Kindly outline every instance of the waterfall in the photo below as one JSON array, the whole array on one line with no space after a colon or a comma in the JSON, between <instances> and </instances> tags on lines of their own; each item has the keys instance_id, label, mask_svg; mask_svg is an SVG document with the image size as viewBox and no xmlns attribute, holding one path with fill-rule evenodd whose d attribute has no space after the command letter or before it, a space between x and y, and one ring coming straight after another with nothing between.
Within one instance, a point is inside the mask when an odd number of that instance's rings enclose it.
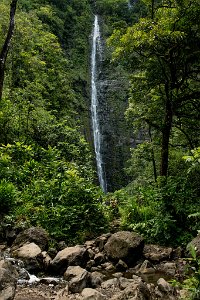
<instances>
[{"instance_id":1,"label":"waterfall","mask_svg":"<svg viewBox=\"0 0 200 300\"><path fill-rule=\"evenodd\" d=\"M129 0L128 1L128 8L131 9L132 7L131 1Z\"/></svg>"},{"instance_id":2,"label":"waterfall","mask_svg":"<svg viewBox=\"0 0 200 300\"><path fill-rule=\"evenodd\" d=\"M100 185L103 191L106 192L107 186L106 188L106 183L103 165L102 152L101 153L102 147L102 139L101 130L100 126L98 101L97 88L97 54L101 55L100 42L100 33L98 21L98 17L96 14L93 27L92 42L91 64L91 105L92 125L93 133L94 145L97 167L97 171Z\"/></svg>"}]
</instances>

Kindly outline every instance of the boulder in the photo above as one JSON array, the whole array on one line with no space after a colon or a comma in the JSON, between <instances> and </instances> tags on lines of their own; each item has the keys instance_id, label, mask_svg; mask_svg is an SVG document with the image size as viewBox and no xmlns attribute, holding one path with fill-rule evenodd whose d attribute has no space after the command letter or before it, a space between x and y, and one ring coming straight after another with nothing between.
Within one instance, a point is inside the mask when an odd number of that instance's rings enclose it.
<instances>
[{"instance_id":1,"label":"boulder","mask_svg":"<svg viewBox=\"0 0 200 300\"><path fill-rule=\"evenodd\" d=\"M151 263L147 260L145 260L140 267L138 271L138 273L143 274L150 274L155 273L155 269Z\"/></svg>"},{"instance_id":2,"label":"boulder","mask_svg":"<svg viewBox=\"0 0 200 300\"><path fill-rule=\"evenodd\" d=\"M52 260L48 253L45 251L43 251L42 254L43 260L43 264L45 269L49 269L47 268L49 267Z\"/></svg>"},{"instance_id":3,"label":"boulder","mask_svg":"<svg viewBox=\"0 0 200 300\"><path fill-rule=\"evenodd\" d=\"M160 278L157 283L157 288L156 286L155 293L156 299L167 300L175 300L179 297L176 296L178 296L175 288L172 286L162 278Z\"/></svg>"},{"instance_id":4,"label":"boulder","mask_svg":"<svg viewBox=\"0 0 200 300\"><path fill-rule=\"evenodd\" d=\"M58 250L57 252L56 248L49 248L48 251L49 252L47 252L51 259L55 258L55 255L56 257Z\"/></svg>"},{"instance_id":5,"label":"boulder","mask_svg":"<svg viewBox=\"0 0 200 300\"><path fill-rule=\"evenodd\" d=\"M84 269L79 266L69 266L65 273L64 274L64 278L67 282L68 280L68 287L70 292L75 293L79 293L85 288L86 288L89 281L89 273Z\"/></svg>"},{"instance_id":6,"label":"boulder","mask_svg":"<svg viewBox=\"0 0 200 300\"><path fill-rule=\"evenodd\" d=\"M191 257L191 247L194 248L196 253L197 257L200 257L200 234L199 234L189 243L188 244L186 248L186 255L189 257Z\"/></svg>"},{"instance_id":7,"label":"boulder","mask_svg":"<svg viewBox=\"0 0 200 300\"><path fill-rule=\"evenodd\" d=\"M145 245L143 251L144 257L148 260L152 261L153 262L159 262L163 260L167 260L170 259L173 251L174 250L170 247L164 247L156 245Z\"/></svg>"},{"instance_id":8,"label":"boulder","mask_svg":"<svg viewBox=\"0 0 200 300\"><path fill-rule=\"evenodd\" d=\"M164 280L166 279L160 278L157 283L158 288L161 292L168 293L173 291L173 287L167 282Z\"/></svg>"},{"instance_id":9,"label":"boulder","mask_svg":"<svg viewBox=\"0 0 200 300\"><path fill-rule=\"evenodd\" d=\"M7 260L2 259L1 261L0 259L0 268L3 268L9 270L9 272L11 272L13 276L17 278L19 275L16 268L12 263L13 262L11 262Z\"/></svg>"},{"instance_id":10,"label":"boulder","mask_svg":"<svg viewBox=\"0 0 200 300\"><path fill-rule=\"evenodd\" d=\"M75 266L79 265L80 266L85 267L88 258L87 254L86 249L80 246L76 246L74 247L68 247L58 252L55 258L52 260L50 265L52 270L59 273L59 274L63 274L69 266Z\"/></svg>"},{"instance_id":11,"label":"boulder","mask_svg":"<svg viewBox=\"0 0 200 300\"><path fill-rule=\"evenodd\" d=\"M112 278L114 279L109 279L103 282L102 282L101 286L103 289L107 289L115 287L118 287L119 286L119 282L117 278Z\"/></svg>"},{"instance_id":12,"label":"boulder","mask_svg":"<svg viewBox=\"0 0 200 300\"><path fill-rule=\"evenodd\" d=\"M114 266L111 262L107 262L103 264L101 264L102 268L106 270L106 271L113 272L116 270Z\"/></svg>"},{"instance_id":13,"label":"boulder","mask_svg":"<svg viewBox=\"0 0 200 300\"><path fill-rule=\"evenodd\" d=\"M127 270L128 268L127 264L123 261L120 259L116 265L115 268L116 266L117 271L121 271L122 272Z\"/></svg>"},{"instance_id":14,"label":"boulder","mask_svg":"<svg viewBox=\"0 0 200 300\"><path fill-rule=\"evenodd\" d=\"M105 275L99 272L95 271L95 272L90 273L90 285L94 288L98 287L99 286L100 286L103 281L103 280L105 277Z\"/></svg>"},{"instance_id":15,"label":"boulder","mask_svg":"<svg viewBox=\"0 0 200 300\"><path fill-rule=\"evenodd\" d=\"M104 234L96 238L95 243L96 247L98 247L101 252L104 248L104 244L105 245L108 239L111 235L110 233L106 233L108 234Z\"/></svg>"},{"instance_id":16,"label":"boulder","mask_svg":"<svg viewBox=\"0 0 200 300\"><path fill-rule=\"evenodd\" d=\"M34 243L28 243L17 249L12 252L13 256L22 260L24 263L28 271L34 271L42 269L43 265L43 260L42 251L39 246L38 246Z\"/></svg>"},{"instance_id":17,"label":"boulder","mask_svg":"<svg viewBox=\"0 0 200 300\"><path fill-rule=\"evenodd\" d=\"M92 259L94 258L95 254L95 252L90 248L87 249L87 250L89 258Z\"/></svg>"},{"instance_id":18,"label":"boulder","mask_svg":"<svg viewBox=\"0 0 200 300\"><path fill-rule=\"evenodd\" d=\"M83 298L83 300L105 300L106 298L106 296L102 294L98 291L94 289L88 288L84 288L81 294L81 295Z\"/></svg>"},{"instance_id":19,"label":"boulder","mask_svg":"<svg viewBox=\"0 0 200 300\"><path fill-rule=\"evenodd\" d=\"M120 277L119 280L119 286L121 290L123 290L127 288L130 284L130 283L134 282L134 279L129 279L122 277Z\"/></svg>"},{"instance_id":20,"label":"boulder","mask_svg":"<svg viewBox=\"0 0 200 300\"><path fill-rule=\"evenodd\" d=\"M168 263L164 263L162 267L162 271L163 271L167 274L173 276L177 273L176 272L177 268L176 263L170 262L166 262Z\"/></svg>"},{"instance_id":21,"label":"boulder","mask_svg":"<svg viewBox=\"0 0 200 300\"><path fill-rule=\"evenodd\" d=\"M112 277L116 278L120 278L123 277L123 273L121 272L115 272L117 273L113 273L112 276Z\"/></svg>"},{"instance_id":22,"label":"boulder","mask_svg":"<svg viewBox=\"0 0 200 300\"><path fill-rule=\"evenodd\" d=\"M32 227L18 234L12 246L12 250L14 250L21 247L22 246L26 243L32 243L32 242L39 246L42 251L46 250L48 246L48 241L49 237L47 232L42 228L38 227Z\"/></svg>"},{"instance_id":23,"label":"boulder","mask_svg":"<svg viewBox=\"0 0 200 300\"><path fill-rule=\"evenodd\" d=\"M95 261L94 260L90 260L87 262L86 269L90 271L92 267L96 266L95 265Z\"/></svg>"},{"instance_id":24,"label":"boulder","mask_svg":"<svg viewBox=\"0 0 200 300\"><path fill-rule=\"evenodd\" d=\"M4 267L0 267L0 299L3 300L10 300L14 299L16 287L17 282L18 274L14 268L10 263L3 261L1 261L1 265L5 264L4 265Z\"/></svg>"},{"instance_id":25,"label":"boulder","mask_svg":"<svg viewBox=\"0 0 200 300\"><path fill-rule=\"evenodd\" d=\"M123 284L122 288L126 288L124 290L118 293L111 297L111 300L122 300L126 299L135 300L148 300L152 299L151 296L150 292L146 284L147 283L144 283L140 277L134 276L133 280L126 281L123 282L127 284Z\"/></svg>"},{"instance_id":26,"label":"boulder","mask_svg":"<svg viewBox=\"0 0 200 300\"><path fill-rule=\"evenodd\" d=\"M28 243L19 248L14 251L13 252L14 257L21 258L21 259L26 258L34 258L38 256L38 255L42 253L42 252L39 246L38 246L34 243Z\"/></svg>"},{"instance_id":27,"label":"boulder","mask_svg":"<svg viewBox=\"0 0 200 300\"><path fill-rule=\"evenodd\" d=\"M104 249L108 257L112 260L117 262L121 258L129 267L134 265L140 257L141 257L144 245L144 241L142 237L136 233L132 232L125 231L121 231L111 235L104 247Z\"/></svg>"},{"instance_id":28,"label":"boulder","mask_svg":"<svg viewBox=\"0 0 200 300\"><path fill-rule=\"evenodd\" d=\"M0 257L6 249L6 244L0 244Z\"/></svg>"},{"instance_id":29,"label":"boulder","mask_svg":"<svg viewBox=\"0 0 200 300\"><path fill-rule=\"evenodd\" d=\"M94 257L95 264L97 265L101 264L105 262L105 255L104 257L103 253L99 252L100 253L97 253Z\"/></svg>"}]
</instances>

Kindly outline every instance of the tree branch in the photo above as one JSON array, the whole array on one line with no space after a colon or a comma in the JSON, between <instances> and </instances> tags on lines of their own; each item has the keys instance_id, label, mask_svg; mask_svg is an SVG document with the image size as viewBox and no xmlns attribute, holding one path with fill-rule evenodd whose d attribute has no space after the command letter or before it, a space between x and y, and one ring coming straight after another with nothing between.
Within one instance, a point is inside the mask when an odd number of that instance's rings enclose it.
<instances>
[{"instance_id":1,"label":"tree branch","mask_svg":"<svg viewBox=\"0 0 200 300\"><path fill-rule=\"evenodd\" d=\"M10 45L14 30L15 22L15 15L17 3L18 0L12 0L11 4L10 5L10 21L8 30L6 38L4 44L0 53L0 101L2 98L3 86L4 80L5 66L6 60Z\"/></svg>"}]
</instances>

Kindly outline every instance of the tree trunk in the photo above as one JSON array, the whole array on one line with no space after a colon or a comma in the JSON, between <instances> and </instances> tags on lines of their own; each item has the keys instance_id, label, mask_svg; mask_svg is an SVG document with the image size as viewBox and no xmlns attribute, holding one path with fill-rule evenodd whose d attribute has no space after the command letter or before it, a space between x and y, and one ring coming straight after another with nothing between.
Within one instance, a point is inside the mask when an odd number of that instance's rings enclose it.
<instances>
[{"instance_id":1,"label":"tree trunk","mask_svg":"<svg viewBox=\"0 0 200 300\"><path fill-rule=\"evenodd\" d=\"M8 30L6 38L4 44L0 53L0 101L2 98L3 86L4 82L5 68L6 60L10 45L14 30L15 22L15 15L17 3L18 0L12 0L11 4L10 5L10 21Z\"/></svg>"},{"instance_id":2,"label":"tree trunk","mask_svg":"<svg viewBox=\"0 0 200 300\"><path fill-rule=\"evenodd\" d=\"M154 152L153 145L153 141L151 133L151 128L149 125L149 136L152 148L151 149L152 163L153 167L154 179L156 183L157 181L157 173L156 164Z\"/></svg>"},{"instance_id":3,"label":"tree trunk","mask_svg":"<svg viewBox=\"0 0 200 300\"><path fill-rule=\"evenodd\" d=\"M166 94L167 96L165 110L165 118L163 127L162 132L162 136L161 155L161 161L160 172L160 176L164 176L166 177L168 173L168 169L169 151L169 142L172 125L172 116L171 97L170 97L168 88L166 85Z\"/></svg>"},{"instance_id":4,"label":"tree trunk","mask_svg":"<svg viewBox=\"0 0 200 300\"><path fill-rule=\"evenodd\" d=\"M155 0L152 0L151 7L151 18L153 21L154 17L154 10Z\"/></svg>"}]
</instances>

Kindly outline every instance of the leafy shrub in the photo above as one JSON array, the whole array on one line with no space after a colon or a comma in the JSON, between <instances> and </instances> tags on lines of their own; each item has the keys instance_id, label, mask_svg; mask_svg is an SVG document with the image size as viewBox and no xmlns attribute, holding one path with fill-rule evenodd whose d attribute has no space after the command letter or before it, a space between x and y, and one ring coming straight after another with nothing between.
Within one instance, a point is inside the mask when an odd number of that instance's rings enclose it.
<instances>
[{"instance_id":1,"label":"leafy shrub","mask_svg":"<svg viewBox=\"0 0 200 300\"><path fill-rule=\"evenodd\" d=\"M118 200L121 217L121 224L122 228L135 230L144 235L147 241L150 242L177 246L178 245L185 245L196 234L196 230L199 229L200 223L199 218L189 218L190 215L199 211L200 197L199 198L200 192L196 181L189 177L169 177L165 185L158 186L155 184L137 185L136 182L130 185L126 189L116 192L115 195Z\"/></svg>"},{"instance_id":2,"label":"leafy shrub","mask_svg":"<svg viewBox=\"0 0 200 300\"><path fill-rule=\"evenodd\" d=\"M36 226L41 226L45 228L53 238L65 240L69 243L81 242L87 237L99 234L106 228L107 222L101 205L97 200L101 193L100 189L96 187L92 184L92 172L82 172L82 164L78 165L74 162L69 162L64 159L59 149L50 147L47 149L32 145L25 145L22 143L17 143L13 145L8 145L0 148L0 166L2 167L0 173L0 178L4 177L11 182L8 185L5 180L6 187L11 189L17 186L20 193L20 197L17 201L17 205L13 213L13 219L17 221ZM14 202L17 199L9 197L6 203Z\"/></svg>"},{"instance_id":3,"label":"leafy shrub","mask_svg":"<svg viewBox=\"0 0 200 300\"><path fill-rule=\"evenodd\" d=\"M13 207L16 200L17 192L15 187L12 183L7 181L4 179L0 181L0 211L3 215L4 214L10 211Z\"/></svg>"}]
</instances>

